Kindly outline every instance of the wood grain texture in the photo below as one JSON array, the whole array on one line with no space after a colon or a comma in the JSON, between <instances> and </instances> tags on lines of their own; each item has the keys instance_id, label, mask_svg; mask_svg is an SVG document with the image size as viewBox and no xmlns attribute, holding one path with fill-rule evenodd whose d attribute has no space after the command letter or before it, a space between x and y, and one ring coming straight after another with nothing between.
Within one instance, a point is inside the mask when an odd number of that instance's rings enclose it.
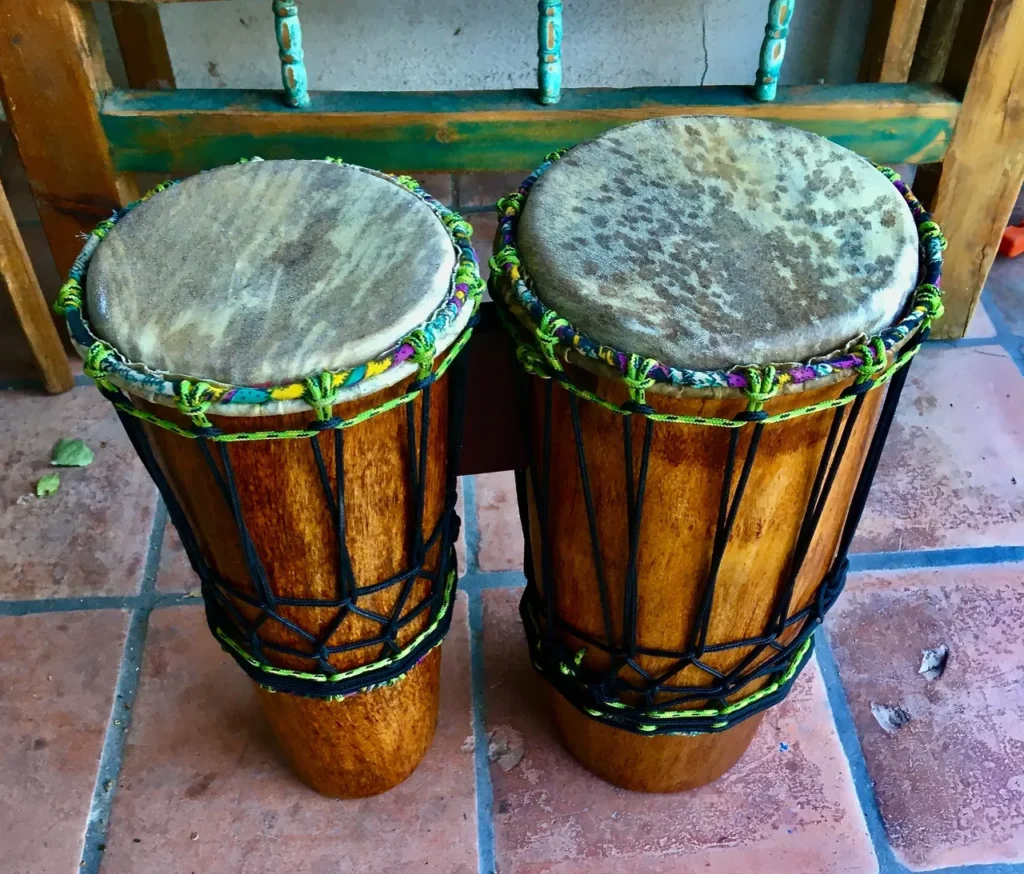
<instances>
[{"instance_id":1,"label":"wood grain texture","mask_svg":"<svg viewBox=\"0 0 1024 874\"><path fill-rule=\"evenodd\" d=\"M941 168L930 207L949 240L943 276L946 314L936 327L936 337L960 337L965 333L994 259L1000 239L1024 180L1024 41L1024 0L979 0L965 5L945 73L945 85L955 94L963 94L963 110Z\"/></svg>"},{"instance_id":2,"label":"wood grain texture","mask_svg":"<svg viewBox=\"0 0 1024 874\"><path fill-rule=\"evenodd\" d=\"M53 394L70 390L74 383L67 356L33 269L4 190L0 184L0 284L5 286L14 306L14 310L42 375L46 390Z\"/></svg>"},{"instance_id":3,"label":"wood grain texture","mask_svg":"<svg viewBox=\"0 0 1024 874\"><path fill-rule=\"evenodd\" d=\"M410 776L429 746L437 719L440 662L436 653L417 664L399 683L334 702L298 698L280 692L260 695L272 728L298 776L323 794L340 797L361 797L383 792ZM236 478L243 515L275 593L282 597L337 598L337 548L332 521L308 439L231 444L228 451ZM348 522L347 541L356 583L361 587L385 580L412 564L410 521L414 495L407 471L407 431L404 407L347 430L344 439L345 504ZM235 524L195 441L146 425L155 452L197 536L205 558L218 573L245 589L253 591ZM443 510L447 461L448 383L445 377L435 384L431 401L424 528L429 534ZM210 417L219 428L233 432L256 429L305 427L312 415L300 414L280 417L249 419ZM330 646L372 637L380 633L378 622L350 613L330 638ZM320 634L336 613L328 608L284 608L280 612L308 632ZM359 607L388 616L397 602L399 586L360 596ZM334 654L330 663L340 670L380 659L381 645ZM397 385L375 395L334 407L336 414L347 418L404 391ZM270 620L259 632L265 641L309 648L297 634ZM267 651L280 667L311 670L310 660ZM425 614L398 631L397 643L403 646L426 626ZM332 433L319 436L329 476L335 475ZM429 583L419 579L413 586L402 615L424 598ZM425 568L436 570L440 553L437 545L427 553ZM145 405L162 416L183 422L175 410ZM418 422L422 400L415 401ZM239 606L252 617L254 608Z\"/></svg>"},{"instance_id":4,"label":"wood grain texture","mask_svg":"<svg viewBox=\"0 0 1024 874\"><path fill-rule=\"evenodd\" d=\"M282 106L275 93L220 90L156 92L114 92L104 102L102 119L117 169L182 174L229 163L257 152L264 158L318 158L339 153L348 161L388 170L447 172L459 170L516 170L537 165L548 151L592 138L607 129L635 120L667 115L716 114L760 118L798 127L824 136L875 161L920 163L942 159L960 108L940 87L913 85L857 85L780 88L776 100L769 103L755 101L743 87L604 89L565 89L557 107L539 107L534 92L380 93L313 93L311 109L299 113Z\"/></svg>"},{"instance_id":5,"label":"wood grain texture","mask_svg":"<svg viewBox=\"0 0 1024 874\"><path fill-rule=\"evenodd\" d=\"M550 689L549 698L553 720L562 742L577 761L590 771L605 780L623 788L639 792L672 793L690 790L713 782L721 777L740 760L752 741L764 717L764 713L758 714L723 732L686 738L663 736L643 737L623 731L586 717L555 691Z\"/></svg>"},{"instance_id":6,"label":"wood grain texture","mask_svg":"<svg viewBox=\"0 0 1024 874\"><path fill-rule=\"evenodd\" d=\"M938 82L942 80L965 2L965 0L928 0L908 81L930 83Z\"/></svg>"},{"instance_id":7,"label":"wood grain texture","mask_svg":"<svg viewBox=\"0 0 1024 874\"><path fill-rule=\"evenodd\" d=\"M727 430L692 426L655 425L639 544L638 569L637 641L645 647L684 652L689 645L711 556L729 437ZM707 638L708 644L724 643L764 634L789 568L789 562L832 419L828 411L766 426L718 578ZM608 726L594 727L590 718L571 706L555 707L558 728L573 756L600 776L622 787L641 791L668 792L697 787L716 779L743 754L756 726L741 724L716 737L646 737ZM565 622L601 640L606 637L569 407L568 392L554 389L549 519L556 612ZM595 404L580 403L580 419L616 641L622 643L628 536L622 419ZM833 558L883 394L877 390L866 397L806 559L798 574L789 613L807 606ZM732 418L745 407L742 401L671 397L648 393L648 402L661 412ZM778 397L765 406L771 414L837 396L846 383ZM573 379L620 404L628 398L620 382L587 375L573 368ZM705 654L706 663L725 673L751 653L750 647ZM534 458L540 458L544 384L533 379ZM710 686L712 677L691 665L673 676L673 684ZM640 655L637 660L646 672L661 673L673 663L666 658ZM596 670L607 666L609 656L589 646L583 664ZM533 487L528 488L532 544L540 543ZM746 427L740 438L733 489L753 430ZM644 425L639 418L631 426L637 468ZM571 653L587 645L567 633L563 638ZM737 700L764 685L764 680L749 684L731 700ZM538 550L534 550L535 578L541 580Z\"/></svg>"},{"instance_id":8,"label":"wood grain texture","mask_svg":"<svg viewBox=\"0 0 1024 874\"><path fill-rule=\"evenodd\" d=\"M112 21L130 87L137 89L152 90L173 89L175 85L174 74L158 9L151 3L126 2L126 0L111 0L109 7Z\"/></svg>"},{"instance_id":9,"label":"wood grain texture","mask_svg":"<svg viewBox=\"0 0 1024 874\"><path fill-rule=\"evenodd\" d=\"M81 248L83 235L114 210L138 196L133 179L115 172L98 114L101 94L110 88L90 7L81 7L70 0L50 0L44 3L0 4L0 77L3 81L4 108L15 137L58 269L65 274Z\"/></svg>"},{"instance_id":10,"label":"wood grain texture","mask_svg":"<svg viewBox=\"0 0 1024 874\"><path fill-rule=\"evenodd\" d=\"M904 83L908 80L928 0L875 0L860 72L860 79L865 82Z\"/></svg>"}]
</instances>

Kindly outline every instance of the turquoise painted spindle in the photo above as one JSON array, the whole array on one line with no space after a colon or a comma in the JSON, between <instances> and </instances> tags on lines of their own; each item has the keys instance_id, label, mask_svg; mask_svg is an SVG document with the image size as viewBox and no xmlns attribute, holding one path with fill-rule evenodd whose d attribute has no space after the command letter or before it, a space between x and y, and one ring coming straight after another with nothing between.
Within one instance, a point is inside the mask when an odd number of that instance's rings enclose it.
<instances>
[{"instance_id":1,"label":"turquoise painted spindle","mask_svg":"<svg viewBox=\"0 0 1024 874\"><path fill-rule=\"evenodd\" d=\"M292 106L302 108L309 107L310 101L302 43L301 28L298 15L297 0L272 0L282 73L282 78L287 103Z\"/></svg>"},{"instance_id":2,"label":"turquoise painted spindle","mask_svg":"<svg viewBox=\"0 0 1024 874\"><path fill-rule=\"evenodd\" d=\"M562 0L539 0L538 5L538 80L541 103L546 105L557 104L560 98L562 75L561 56L562 26Z\"/></svg>"},{"instance_id":3,"label":"turquoise painted spindle","mask_svg":"<svg viewBox=\"0 0 1024 874\"><path fill-rule=\"evenodd\" d=\"M765 101L774 100L784 57L787 38L795 0L770 0L769 19L765 29L765 34L760 53L760 65L756 74L755 95L758 100Z\"/></svg>"}]
</instances>

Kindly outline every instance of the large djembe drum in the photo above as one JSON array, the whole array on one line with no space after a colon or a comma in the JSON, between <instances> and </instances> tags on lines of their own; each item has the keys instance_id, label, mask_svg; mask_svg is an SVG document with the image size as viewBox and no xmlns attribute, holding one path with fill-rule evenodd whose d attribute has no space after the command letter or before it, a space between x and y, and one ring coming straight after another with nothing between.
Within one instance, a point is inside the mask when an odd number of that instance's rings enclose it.
<instances>
[{"instance_id":1,"label":"large djembe drum","mask_svg":"<svg viewBox=\"0 0 1024 874\"><path fill-rule=\"evenodd\" d=\"M591 771L625 788L672 792L713 781L738 760L750 742L765 709L781 700L812 655L812 632L844 586L848 552L911 359L941 307L938 287L943 243L940 232L898 177L815 135L755 120L693 117L651 120L623 127L550 159L501 203L491 288L515 337L522 366L528 468L517 474L528 580L521 608L533 663L553 689L553 718L568 750Z\"/></svg>"},{"instance_id":2,"label":"large djembe drum","mask_svg":"<svg viewBox=\"0 0 1024 874\"><path fill-rule=\"evenodd\" d=\"M139 455L155 480L202 585L209 625L219 642L258 685L263 711L298 776L322 793L350 797L380 793L409 776L432 741L438 710L440 643L450 624L457 575L453 549L459 523L454 508L462 397L457 355L468 338L482 288L466 224L405 177L394 178L338 161L266 161L252 160L160 187L93 232L59 300L87 370L115 406Z\"/></svg>"}]
</instances>

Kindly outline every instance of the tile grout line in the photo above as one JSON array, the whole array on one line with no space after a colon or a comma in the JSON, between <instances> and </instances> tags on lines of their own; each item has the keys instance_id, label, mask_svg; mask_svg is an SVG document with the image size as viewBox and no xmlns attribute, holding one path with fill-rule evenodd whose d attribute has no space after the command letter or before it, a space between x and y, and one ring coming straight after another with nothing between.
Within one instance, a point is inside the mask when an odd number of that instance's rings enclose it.
<instances>
[{"instance_id":1,"label":"tile grout line","mask_svg":"<svg viewBox=\"0 0 1024 874\"><path fill-rule=\"evenodd\" d=\"M131 596L102 596L70 597L0 601L0 616L22 616L42 613L87 611L111 609L131 610L141 606L142 600L139 595Z\"/></svg>"},{"instance_id":2,"label":"tile grout line","mask_svg":"<svg viewBox=\"0 0 1024 874\"><path fill-rule=\"evenodd\" d=\"M987 338L961 338L950 340L941 340L936 342L947 348L970 348L987 345L1000 347L1006 352L1024 376L1024 336L1019 335L1009 328L1002 313L996 305L990 301L990 297L984 290L977 304L988 317L995 330L995 336Z\"/></svg>"},{"instance_id":3,"label":"tile grout line","mask_svg":"<svg viewBox=\"0 0 1024 874\"><path fill-rule=\"evenodd\" d=\"M1024 545L962 547L928 550L912 550L901 552L855 553L849 555L850 572L889 570L932 569L999 564L1011 564L1024 562Z\"/></svg>"},{"instance_id":4,"label":"tile grout line","mask_svg":"<svg viewBox=\"0 0 1024 874\"><path fill-rule=\"evenodd\" d=\"M1001 311L994 304L990 307L988 303L988 295L984 295L984 290L979 302L995 328L996 336L990 339L993 343L1002 347L1016 364L1022 375L1024 375L1024 338L1015 334L1008 326Z\"/></svg>"},{"instance_id":5,"label":"tile grout line","mask_svg":"<svg viewBox=\"0 0 1024 874\"><path fill-rule=\"evenodd\" d=\"M476 575L479 570L478 563L480 535L476 506L476 489L475 476L463 476L461 480L464 515L462 522L466 549L466 567L463 572L463 576Z\"/></svg>"},{"instance_id":6,"label":"tile grout line","mask_svg":"<svg viewBox=\"0 0 1024 874\"><path fill-rule=\"evenodd\" d=\"M490 775L489 746L486 725L486 686L483 641L483 606L482 595L479 590L469 594L470 663L471 667L472 718L474 744L474 767L477 832L478 874L495 874L496 868L494 845L493 800L493 788Z\"/></svg>"},{"instance_id":7,"label":"tile grout line","mask_svg":"<svg viewBox=\"0 0 1024 874\"><path fill-rule=\"evenodd\" d=\"M483 643L483 606L477 561L479 542L479 532L476 508L475 476L462 477L467 567L460 584L469 599L469 615L472 729L474 741L474 780L477 833L478 874L495 874L493 812L493 790L491 782L486 723L486 688Z\"/></svg>"},{"instance_id":8,"label":"tile grout line","mask_svg":"<svg viewBox=\"0 0 1024 874\"><path fill-rule=\"evenodd\" d=\"M139 602L132 612L114 692L110 717L99 761L96 779L87 820L79 870L85 874L99 874L106 847L105 843L113 800L116 793L128 733L130 729L150 614L155 598L155 588L167 515L163 501L159 499L148 541L147 557L140 588Z\"/></svg>"},{"instance_id":9,"label":"tile grout line","mask_svg":"<svg viewBox=\"0 0 1024 874\"><path fill-rule=\"evenodd\" d=\"M850 556L850 573L892 570L933 569L979 566L998 564L1018 564L1024 562L1024 546L1005 546L971 547L900 552L857 553ZM147 605L152 609L191 604L202 605L197 589L155 593L149 603L140 596L101 596L77 598L50 598L9 601L0 600L0 616L19 616L40 613L114 609L139 609ZM466 530L468 567L463 572L459 586L470 595L484 590L521 587L525 585L525 576L521 570L480 571L476 567L475 554L479 533L469 518L463 520ZM467 501L472 493L468 490L463 492Z\"/></svg>"},{"instance_id":10,"label":"tile grout line","mask_svg":"<svg viewBox=\"0 0 1024 874\"><path fill-rule=\"evenodd\" d=\"M857 799L879 868L879 874L901 874L906 870L896 859L888 839L852 714L840 677L838 666L823 627L819 627L815 634L815 655L821 675L825 685L833 722L849 766Z\"/></svg>"}]
</instances>

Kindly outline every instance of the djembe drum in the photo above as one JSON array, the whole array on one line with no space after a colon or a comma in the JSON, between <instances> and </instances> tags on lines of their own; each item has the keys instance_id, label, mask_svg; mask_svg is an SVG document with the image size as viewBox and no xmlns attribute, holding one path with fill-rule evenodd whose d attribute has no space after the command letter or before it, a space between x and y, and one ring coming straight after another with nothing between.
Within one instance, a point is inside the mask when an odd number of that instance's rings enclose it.
<instances>
[{"instance_id":1,"label":"djembe drum","mask_svg":"<svg viewBox=\"0 0 1024 874\"><path fill-rule=\"evenodd\" d=\"M850 546L911 359L940 308L941 233L898 177L817 136L754 120L691 117L651 120L623 127L550 159L501 203L491 288L516 339L524 375L528 467L517 480L526 545L527 584L521 607L533 664L553 690L553 718L566 747L586 768L621 787L648 791L675 791L712 782L735 763L750 743L764 710L782 699L812 654L812 632L843 586Z\"/></svg>"},{"instance_id":2,"label":"djembe drum","mask_svg":"<svg viewBox=\"0 0 1024 874\"><path fill-rule=\"evenodd\" d=\"M137 451L158 486L202 586L210 630L256 683L267 720L298 775L321 793L349 797L380 793L408 777L430 746L438 712L440 643L450 624L457 575L453 549L459 523L454 508L462 397L457 355L468 338L482 288L466 224L405 177L394 178L337 161L252 161L161 186L92 233L59 300L88 372L115 406Z\"/></svg>"}]
</instances>

